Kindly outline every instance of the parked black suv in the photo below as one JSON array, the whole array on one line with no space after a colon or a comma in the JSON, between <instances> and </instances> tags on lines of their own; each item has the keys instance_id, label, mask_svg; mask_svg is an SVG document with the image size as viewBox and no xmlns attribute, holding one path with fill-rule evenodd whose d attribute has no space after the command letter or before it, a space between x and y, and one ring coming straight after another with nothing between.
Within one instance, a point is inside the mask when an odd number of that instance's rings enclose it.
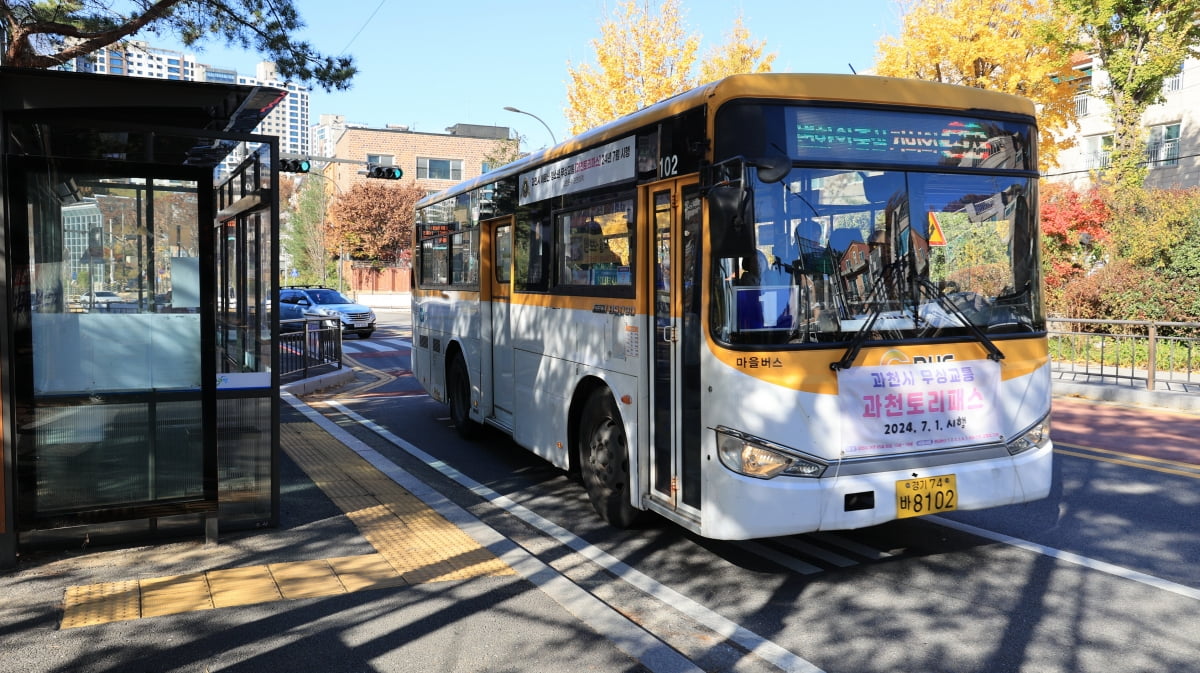
<instances>
[{"instance_id":1,"label":"parked black suv","mask_svg":"<svg viewBox=\"0 0 1200 673\"><path fill-rule=\"evenodd\" d=\"M314 318L337 319L345 332L355 333L361 338L369 338L375 329L377 315L368 307L354 303L332 288L304 285L306 286L285 286L279 290L279 316L281 321L305 318Z\"/></svg>"}]
</instances>

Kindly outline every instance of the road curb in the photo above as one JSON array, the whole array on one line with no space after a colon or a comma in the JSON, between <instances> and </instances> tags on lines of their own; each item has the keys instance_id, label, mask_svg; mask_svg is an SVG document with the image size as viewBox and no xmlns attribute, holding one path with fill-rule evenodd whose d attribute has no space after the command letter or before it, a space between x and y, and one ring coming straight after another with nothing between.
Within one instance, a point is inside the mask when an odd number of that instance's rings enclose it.
<instances>
[{"instance_id":1,"label":"road curb","mask_svg":"<svg viewBox=\"0 0 1200 673\"><path fill-rule=\"evenodd\" d=\"M280 393L289 393L296 396L302 396L323 389L343 385L355 379L357 373L353 368L343 364L341 368L332 372L308 378L280 386Z\"/></svg>"},{"instance_id":2,"label":"road curb","mask_svg":"<svg viewBox=\"0 0 1200 673\"><path fill-rule=\"evenodd\" d=\"M1055 396L1079 398L1189 412L1200 412L1200 396L1193 393L1186 393L1166 391L1153 391L1109 384L1070 382L1057 380L1052 382L1052 391Z\"/></svg>"}]
</instances>

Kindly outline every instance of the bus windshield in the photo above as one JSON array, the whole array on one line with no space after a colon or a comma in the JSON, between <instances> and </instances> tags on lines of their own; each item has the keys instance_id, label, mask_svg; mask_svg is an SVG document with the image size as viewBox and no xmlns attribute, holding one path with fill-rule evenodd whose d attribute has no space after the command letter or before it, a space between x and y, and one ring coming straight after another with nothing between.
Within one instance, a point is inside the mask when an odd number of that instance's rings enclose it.
<instances>
[{"instance_id":1,"label":"bus windshield","mask_svg":"<svg viewBox=\"0 0 1200 673\"><path fill-rule=\"evenodd\" d=\"M745 179L753 194L753 245L741 245L735 257L727 250L714 250L711 323L715 340L738 346L785 346L867 339L937 338L1044 331L1039 288L1036 222L1031 208L1034 180L1026 175L793 167L782 180L765 183L750 169Z\"/></svg>"}]
</instances>

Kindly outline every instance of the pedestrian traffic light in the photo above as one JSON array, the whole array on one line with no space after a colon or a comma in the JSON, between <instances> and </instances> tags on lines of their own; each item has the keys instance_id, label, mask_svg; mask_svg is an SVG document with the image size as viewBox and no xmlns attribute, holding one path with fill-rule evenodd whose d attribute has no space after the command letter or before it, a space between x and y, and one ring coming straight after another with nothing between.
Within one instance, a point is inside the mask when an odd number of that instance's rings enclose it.
<instances>
[{"instance_id":1,"label":"pedestrian traffic light","mask_svg":"<svg viewBox=\"0 0 1200 673\"><path fill-rule=\"evenodd\" d=\"M297 173L309 173L311 166L311 161L304 159L281 159L280 172Z\"/></svg>"},{"instance_id":2,"label":"pedestrian traffic light","mask_svg":"<svg viewBox=\"0 0 1200 673\"><path fill-rule=\"evenodd\" d=\"M367 177L372 178L394 180L401 179L403 173L400 168L393 166L385 166L368 164L367 169Z\"/></svg>"}]
</instances>

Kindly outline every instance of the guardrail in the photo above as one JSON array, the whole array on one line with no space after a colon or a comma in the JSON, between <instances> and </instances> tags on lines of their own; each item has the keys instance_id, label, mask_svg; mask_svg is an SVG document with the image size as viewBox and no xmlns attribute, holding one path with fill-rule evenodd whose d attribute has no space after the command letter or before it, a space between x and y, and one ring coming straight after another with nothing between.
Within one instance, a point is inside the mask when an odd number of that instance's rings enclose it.
<instances>
[{"instance_id":1,"label":"guardrail","mask_svg":"<svg viewBox=\"0 0 1200 673\"><path fill-rule=\"evenodd\" d=\"M1117 383L1154 390L1167 390L1181 392L1200 392L1200 322L1172 322L1051 318L1047 321L1052 370L1057 378L1089 382Z\"/></svg>"},{"instance_id":2,"label":"guardrail","mask_svg":"<svg viewBox=\"0 0 1200 673\"><path fill-rule=\"evenodd\" d=\"M319 374L340 369L342 365L342 354L341 325L321 319L280 320L279 346L280 350L280 380L286 382L304 379Z\"/></svg>"}]
</instances>

